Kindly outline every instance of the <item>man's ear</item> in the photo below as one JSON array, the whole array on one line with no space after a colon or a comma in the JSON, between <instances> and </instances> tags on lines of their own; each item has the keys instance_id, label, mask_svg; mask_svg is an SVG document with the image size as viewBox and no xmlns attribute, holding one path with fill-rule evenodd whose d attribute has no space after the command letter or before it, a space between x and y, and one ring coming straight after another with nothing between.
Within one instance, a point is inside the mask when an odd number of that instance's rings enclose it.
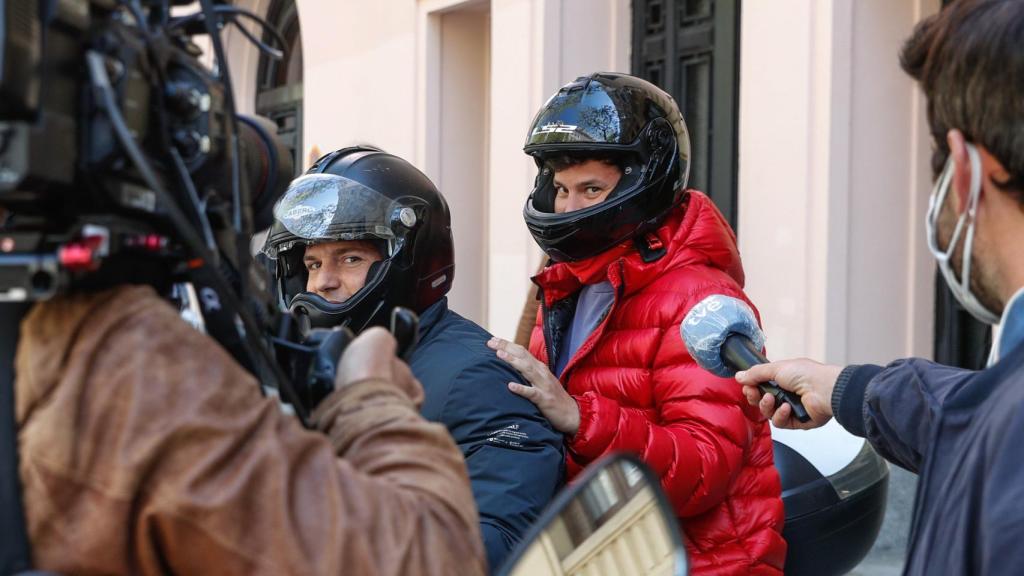
<instances>
[{"instance_id":1,"label":"man's ear","mask_svg":"<svg viewBox=\"0 0 1024 576\"><path fill-rule=\"evenodd\" d=\"M961 131L952 128L947 134L947 141L954 167L951 184L952 190L956 195L958 209L958 213L962 213L966 208L970 190L971 172L971 164L966 141Z\"/></svg>"}]
</instances>

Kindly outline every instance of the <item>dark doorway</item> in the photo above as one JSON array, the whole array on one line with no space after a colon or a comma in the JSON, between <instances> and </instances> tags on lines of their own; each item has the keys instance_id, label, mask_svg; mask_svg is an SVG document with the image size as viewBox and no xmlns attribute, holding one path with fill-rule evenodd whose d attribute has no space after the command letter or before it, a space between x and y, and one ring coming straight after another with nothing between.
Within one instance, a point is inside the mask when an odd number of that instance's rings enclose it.
<instances>
[{"instance_id":1,"label":"dark doorway","mask_svg":"<svg viewBox=\"0 0 1024 576\"><path fill-rule=\"evenodd\" d=\"M735 229L737 214L737 127L739 83L738 73L740 0L633 0L633 73L658 85L670 93L680 107L689 129L693 151L689 186L707 192Z\"/></svg>"},{"instance_id":2,"label":"dark doorway","mask_svg":"<svg viewBox=\"0 0 1024 576\"><path fill-rule=\"evenodd\" d=\"M936 361L947 365L973 369L980 369L985 367L991 346L991 327L975 319L956 301L941 274L937 272L936 277L934 355Z\"/></svg>"}]
</instances>

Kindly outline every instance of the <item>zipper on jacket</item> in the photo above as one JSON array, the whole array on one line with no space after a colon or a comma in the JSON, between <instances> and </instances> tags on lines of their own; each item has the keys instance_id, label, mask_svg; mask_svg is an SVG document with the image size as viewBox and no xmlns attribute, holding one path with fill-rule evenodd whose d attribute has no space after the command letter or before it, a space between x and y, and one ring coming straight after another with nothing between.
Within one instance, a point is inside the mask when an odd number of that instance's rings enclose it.
<instances>
[{"instance_id":1,"label":"zipper on jacket","mask_svg":"<svg viewBox=\"0 0 1024 576\"><path fill-rule=\"evenodd\" d=\"M547 353L547 363L549 371L554 373L555 367L555 358L553 348L553 337L551 333L551 318L544 294L544 289L538 285L538 296L540 303L542 313L543 323L542 329Z\"/></svg>"}]
</instances>

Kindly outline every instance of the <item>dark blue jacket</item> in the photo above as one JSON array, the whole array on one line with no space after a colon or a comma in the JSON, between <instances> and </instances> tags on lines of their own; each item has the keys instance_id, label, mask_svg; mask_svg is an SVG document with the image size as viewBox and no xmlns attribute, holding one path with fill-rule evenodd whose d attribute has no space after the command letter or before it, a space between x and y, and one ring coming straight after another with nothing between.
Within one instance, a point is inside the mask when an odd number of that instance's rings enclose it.
<instances>
[{"instance_id":1,"label":"dark blue jacket","mask_svg":"<svg viewBox=\"0 0 1024 576\"><path fill-rule=\"evenodd\" d=\"M953 368L918 359L902 360L883 368L876 366L851 366L844 370L833 393L833 409L838 421L850 432L867 438L877 451L890 461L919 474L918 485L904 575L1017 575L1024 572L1024 344L983 372Z\"/></svg>"},{"instance_id":2,"label":"dark blue jacket","mask_svg":"<svg viewBox=\"0 0 1024 576\"><path fill-rule=\"evenodd\" d=\"M563 436L553 429L533 403L510 392L507 387L508 382L523 382L521 376L485 345L491 335L479 326L448 309L446 298L426 309L420 318L420 340L410 359L411 370L424 386L425 396L422 412L425 418L445 425L462 451L466 461L474 495L479 510L482 535L491 570L495 570L552 498L562 482L564 461Z\"/></svg>"}]
</instances>

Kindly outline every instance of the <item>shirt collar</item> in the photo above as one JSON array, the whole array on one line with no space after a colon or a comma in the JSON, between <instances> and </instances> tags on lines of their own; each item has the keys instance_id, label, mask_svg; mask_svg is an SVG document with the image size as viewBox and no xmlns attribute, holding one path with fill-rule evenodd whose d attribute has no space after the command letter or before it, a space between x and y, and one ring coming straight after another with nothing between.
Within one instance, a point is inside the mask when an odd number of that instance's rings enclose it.
<instances>
[{"instance_id":1,"label":"shirt collar","mask_svg":"<svg viewBox=\"0 0 1024 576\"><path fill-rule=\"evenodd\" d=\"M1003 314L995 336L990 364L993 364L1024 342L1024 286L1013 295L1004 308Z\"/></svg>"}]
</instances>

